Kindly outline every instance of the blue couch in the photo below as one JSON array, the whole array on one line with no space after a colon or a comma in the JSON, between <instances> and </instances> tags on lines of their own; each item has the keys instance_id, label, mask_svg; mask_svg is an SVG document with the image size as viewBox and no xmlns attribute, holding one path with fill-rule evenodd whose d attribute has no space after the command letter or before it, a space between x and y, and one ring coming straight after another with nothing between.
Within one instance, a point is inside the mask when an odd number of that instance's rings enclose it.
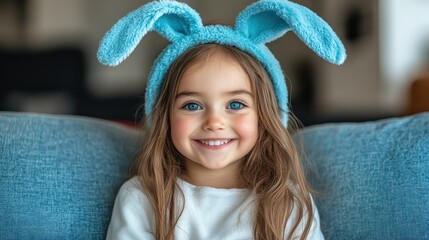
<instances>
[{"instance_id":1,"label":"blue couch","mask_svg":"<svg viewBox=\"0 0 429 240\"><path fill-rule=\"evenodd\" d=\"M1 112L0 117L0 239L103 239L108 225L115 195L120 186L128 177L129 165L138 147L139 132L119 124L94 118L23 113ZM412 116L362 123L325 124L306 128L295 135L298 145L302 146L306 156L305 167L311 183L319 193L315 197L320 212L322 228L327 239L429 239L429 112Z\"/></svg>"}]
</instances>

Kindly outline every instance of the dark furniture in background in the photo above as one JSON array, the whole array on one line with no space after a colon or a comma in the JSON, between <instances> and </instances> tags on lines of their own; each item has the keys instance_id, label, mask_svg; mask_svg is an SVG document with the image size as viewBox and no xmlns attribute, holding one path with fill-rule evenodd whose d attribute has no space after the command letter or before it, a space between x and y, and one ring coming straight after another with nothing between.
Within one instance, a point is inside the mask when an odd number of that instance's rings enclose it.
<instances>
[{"instance_id":1,"label":"dark furniture in background","mask_svg":"<svg viewBox=\"0 0 429 240\"><path fill-rule=\"evenodd\" d=\"M43 106L37 106L35 110L28 106L38 101L38 105L53 105L50 107L46 107L48 113L56 113L89 116L112 120L132 122L136 122L135 114L142 102L141 96L143 96L144 88L139 96L109 97L97 97L88 90L87 85L87 71L84 51L76 47L66 47L41 50L17 49L0 49L0 77L1 81L0 94L0 111L40 111L44 112ZM39 100L43 98L45 102Z\"/></svg>"}]
</instances>

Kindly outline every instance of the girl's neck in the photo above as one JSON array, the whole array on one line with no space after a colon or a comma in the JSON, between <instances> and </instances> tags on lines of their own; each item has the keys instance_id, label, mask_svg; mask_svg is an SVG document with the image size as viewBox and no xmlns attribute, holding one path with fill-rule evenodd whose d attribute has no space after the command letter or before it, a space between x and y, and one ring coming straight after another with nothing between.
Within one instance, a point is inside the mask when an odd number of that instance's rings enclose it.
<instances>
[{"instance_id":1,"label":"girl's neck","mask_svg":"<svg viewBox=\"0 0 429 240\"><path fill-rule=\"evenodd\" d=\"M243 188L243 184L242 184L238 181L222 178L223 179L216 178L212 178L208 177L204 179L194 178L192 178L186 175L185 175L181 177L181 178L191 184L196 186L200 186L217 188L222 189Z\"/></svg>"},{"instance_id":2,"label":"girl's neck","mask_svg":"<svg viewBox=\"0 0 429 240\"><path fill-rule=\"evenodd\" d=\"M217 171L204 169L205 168L201 168L196 171L193 168L193 171L187 171L180 177L184 180L195 186L204 186L216 188L230 189L233 188L245 188L243 183L240 177L239 178L239 173L238 168L234 168L230 169L232 171L225 171L225 169Z\"/></svg>"}]
</instances>

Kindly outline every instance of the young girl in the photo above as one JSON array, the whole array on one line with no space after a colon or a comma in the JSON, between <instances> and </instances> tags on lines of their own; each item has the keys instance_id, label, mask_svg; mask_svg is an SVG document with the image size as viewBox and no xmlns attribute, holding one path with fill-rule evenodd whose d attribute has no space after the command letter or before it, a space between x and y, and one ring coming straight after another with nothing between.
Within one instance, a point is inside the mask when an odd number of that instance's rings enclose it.
<instances>
[{"instance_id":1,"label":"young girl","mask_svg":"<svg viewBox=\"0 0 429 240\"><path fill-rule=\"evenodd\" d=\"M135 17L165 10L165 17L154 17L158 21L151 26L173 42L158 58L148 81L145 107L146 113L144 145L134 164L134 177L122 186L116 199L106 239L316 239L323 239L318 214L310 193L297 152L287 128L287 101L287 93L282 73L277 62L262 44L247 41L250 36L243 37L224 26L202 27L194 13L186 5L171 1L161 1L132 13L122 20L107 34L100 47L99 58L101 62L114 65L123 60L132 50L127 49L123 35L125 30L125 41L137 42L127 38L131 35L139 35L131 31ZM237 22L238 30L245 28L242 21L249 20L249 26L254 26L264 18L264 27L258 37L267 40L267 36L261 36L269 27L269 23L273 23L272 29L280 29L281 23L268 20L272 11L285 3L289 10L308 11L302 7L283 0L266 0L257 3L244 11ZM331 32L320 38L338 41L335 34ZM306 41L321 56L327 58L327 54ZM342 53L335 62L342 62L346 54ZM147 26L146 20L138 19L137 23ZM317 23L325 29L332 30L323 23ZM269 8L261 7L261 3L275 7ZM185 36L178 36L179 31L185 31ZM176 27L180 24L188 23L187 27ZM303 33L302 28L293 31ZM122 51L118 54L110 49ZM162 24L168 25L164 30ZM122 39L118 39L118 31Z\"/></svg>"}]
</instances>

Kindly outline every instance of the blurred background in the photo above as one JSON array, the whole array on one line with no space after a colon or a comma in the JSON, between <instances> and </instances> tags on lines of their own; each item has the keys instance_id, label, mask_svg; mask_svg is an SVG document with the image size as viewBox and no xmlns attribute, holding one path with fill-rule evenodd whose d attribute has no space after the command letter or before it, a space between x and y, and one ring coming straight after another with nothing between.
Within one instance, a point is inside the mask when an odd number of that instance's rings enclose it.
<instances>
[{"instance_id":1,"label":"blurred background","mask_svg":"<svg viewBox=\"0 0 429 240\"><path fill-rule=\"evenodd\" d=\"M0 0L0 111L24 111L48 113L81 115L134 123L138 117L138 112L143 101L145 82L153 60L168 43L155 32L149 33L125 62L114 68L103 66L97 62L96 55L98 45L105 32L120 18L148 1L123 0ZM287 77L291 96L292 110L304 125L343 121L364 121L429 111L429 0L373 0L369 1L355 0L299 0L298 3L309 7L329 23L343 41L348 53L348 59L343 65L338 66L327 63L310 50L291 32L268 45L280 62ZM233 25L237 14L253 1L241 0L184 0L199 12L205 23L217 22Z\"/></svg>"}]
</instances>

